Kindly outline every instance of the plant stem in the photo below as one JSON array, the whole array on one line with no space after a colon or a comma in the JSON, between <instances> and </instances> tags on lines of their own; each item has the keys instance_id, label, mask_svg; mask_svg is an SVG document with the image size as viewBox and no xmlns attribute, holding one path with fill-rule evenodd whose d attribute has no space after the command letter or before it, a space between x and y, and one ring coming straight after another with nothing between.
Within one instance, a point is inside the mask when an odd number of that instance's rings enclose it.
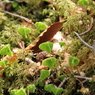
<instances>
[{"instance_id":1,"label":"plant stem","mask_svg":"<svg viewBox=\"0 0 95 95\"><path fill-rule=\"evenodd\" d=\"M1 11L13 16L15 16L25 20L26 21L32 24L35 24L32 22L33 21L27 18L13 13L3 10L1 10Z\"/></svg>"},{"instance_id":2,"label":"plant stem","mask_svg":"<svg viewBox=\"0 0 95 95\"><path fill-rule=\"evenodd\" d=\"M91 16L91 22L89 27L88 30L87 30L84 32L79 34L80 36L85 34L86 33L90 31L93 25L93 18Z\"/></svg>"},{"instance_id":3,"label":"plant stem","mask_svg":"<svg viewBox=\"0 0 95 95\"><path fill-rule=\"evenodd\" d=\"M77 78L88 80L92 80L92 78L84 77L75 75L74 77Z\"/></svg>"},{"instance_id":4,"label":"plant stem","mask_svg":"<svg viewBox=\"0 0 95 95\"><path fill-rule=\"evenodd\" d=\"M61 88L64 83L70 78L68 76L66 79L65 77L58 87Z\"/></svg>"},{"instance_id":5,"label":"plant stem","mask_svg":"<svg viewBox=\"0 0 95 95\"><path fill-rule=\"evenodd\" d=\"M93 47L91 46L82 39L77 32L74 32L78 38L79 38L82 43L83 41L83 45L84 44L89 48L93 49Z\"/></svg>"}]
</instances>

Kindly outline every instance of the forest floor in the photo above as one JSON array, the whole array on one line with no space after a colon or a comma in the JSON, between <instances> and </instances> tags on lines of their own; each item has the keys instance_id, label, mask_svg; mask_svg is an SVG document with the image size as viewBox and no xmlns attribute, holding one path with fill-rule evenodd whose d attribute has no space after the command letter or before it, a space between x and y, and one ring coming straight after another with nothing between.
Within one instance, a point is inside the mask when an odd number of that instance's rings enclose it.
<instances>
[{"instance_id":1,"label":"forest floor","mask_svg":"<svg viewBox=\"0 0 95 95\"><path fill-rule=\"evenodd\" d=\"M95 1L91 0L10 0L0 0L0 95L95 95L95 26Z\"/></svg>"}]
</instances>

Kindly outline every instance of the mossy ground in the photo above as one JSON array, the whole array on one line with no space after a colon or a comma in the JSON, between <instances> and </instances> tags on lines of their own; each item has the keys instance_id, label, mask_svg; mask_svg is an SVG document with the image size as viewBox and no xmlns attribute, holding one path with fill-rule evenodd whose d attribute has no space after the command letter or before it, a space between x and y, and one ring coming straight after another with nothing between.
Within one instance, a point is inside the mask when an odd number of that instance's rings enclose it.
<instances>
[{"instance_id":1,"label":"mossy ground","mask_svg":"<svg viewBox=\"0 0 95 95\"><path fill-rule=\"evenodd\" d=\"M77 5L75 0L49 0L52 2L32 0L32 2L28 0L21 0L24 2L17 2L19 6L19 10L13 7L7 10L13 13L18 14L27 18L31 19L34 23L40 21L46 23L47 27L56 22L65 20L66 21L63 25L62 29L60 30L63 34L64 38L68 41L70 41L70 43L68 43L63 47L63 51L60 53L58 53L58 64L60 65L62 61L64 61L63 57L65 52L68 53L73 56L77 57L80 61L79 65L74 69L78 72L74 72L71 68L64 69L57 65L54 70L54 71L50 74L54 76L48 78L46 81L49 79L50 82L56 85L60 84L62 80L58 78L58 75L65 75L70 78L66 82L63 87L64 90L61 95L94 95L95 91L95 81L86 81L82 79L81 80L74 78L74 75L80 75L80 71L84 73L86 77L90 77L94 78L95 76L95 56L93 50L90 49L83 44L77 37L74 33L74 31L81 33L87 30L88 29L88 25L91 23L90 19L92 16L94 20L93 25L89 32L81 36L83 40L87 42L89 45L93 45L93 41L95 38L95 2L91 0L89 0L89 5L87 6L83 6L83 10L77 10ZM37 70L38 65L36 65L35 56L31 56L26 53L20 52L22 53L18 53L19 58L14 62L10 62L12 63L4 69L3 70L3 74L0 78L0 95L9 95L10 90L17 89L21 88L22 87L26 88L28 84L36 84L36 81L40 79L39 78L40 74L38 68ZM17 17L12 16L0 11L0 48L1 49L4 45L9 44L11 45L11 49L16 48L20 48L17 43L23 40L25 43L25 47L29 45L32 41L36 39L36 38L39 34L35 26ZM18 32L18 28L25 26L31 29L31 33L29 34L27 39L24 39ZM31 94L31 93L28 95L54 95L51 93L47 92L42 88L45 88L38 85L35 87L37 87L36 92ZM34 60L35 62L34 64L29 64L25 61L25 57L28 57ZM85 94L81 92L83 91L78 91L83 87L88 88L89 90L89 94L87 93ZM1 59L5 56L0 55L0 59ZM32 69L33 70L32 74L30 71L28 71ZM80 20L82 23L81 25L79 22ZM4 6L7 7L7 4ZM1 10L2 10L2 6L0 5L1 6ZM85 81L84 83L82 82Z\"/></svg>"}]
</instances>

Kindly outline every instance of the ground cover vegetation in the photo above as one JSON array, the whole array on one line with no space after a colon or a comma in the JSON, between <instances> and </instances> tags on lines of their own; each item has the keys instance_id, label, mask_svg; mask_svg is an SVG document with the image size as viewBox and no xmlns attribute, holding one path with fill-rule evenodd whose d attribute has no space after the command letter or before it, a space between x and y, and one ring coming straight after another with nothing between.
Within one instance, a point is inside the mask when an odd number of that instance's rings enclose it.
<instances>
[{"instance_id":1,"label":"ground cover vegetation","mask_svg":"<svg viewBox=\"0 0 95 95\"><path fill-rule=\"evenodd\" d=\"M95 26L95 0L0 0L0 95L95 95Z\"/></svg>"}]
</instances>

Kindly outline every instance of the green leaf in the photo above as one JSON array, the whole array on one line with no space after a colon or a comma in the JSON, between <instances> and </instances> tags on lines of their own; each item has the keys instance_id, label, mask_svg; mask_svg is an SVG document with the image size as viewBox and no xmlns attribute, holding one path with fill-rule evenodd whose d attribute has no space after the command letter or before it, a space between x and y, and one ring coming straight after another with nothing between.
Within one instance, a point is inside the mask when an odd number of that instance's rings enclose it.
<instances>
[{"instance_id":1,"label":"green leaf","mask_svg":"<svg viewBox=\"0 0 95 95\"><path fill-rule=\"evenodd\" d=\"M43 80L40 80L40 79L36 81L36 87L38 85L42 87L44 87L44 85Z\"/></svg>"},{"instance_id":2,"label":"green leaf","mask_svg":"<svg viewBox=\"0 0 95 95\"><path fill-rule=\"evenodd\" d=\"M26 27L23 27L18 29L19 34L20 34L25 38L27 38L27 36L30 32L30 29Z\"/></svg>"},{"instance_id":3,"label":"green leaf","mask_svg":"<svg viewBox=\"0 0 95 95\"><path fill-rule=\"evenodd\" d=\"M54 88L53 91L54 95L58 95L62 93L63 89L61 88Z\"/></svg>"},{"instance_id":4,"label":"green leaf","mask_svg":"<svg viewBox=\"0 0 95 95\"><path fill-rule=\"evenodd\" d=\"M18 90L17 91L15 94L16 95L27 95L24 88L22 88Z\"/></svg>"},{"instance_id":5,"label":"green leaf","mask_svg":"<svg viewBox=\"0 0 95 95\"><path fill-rule=\"evenodd\" d=\"M79 5L88 5L89 4L88 0L80 0L76 3Z\"/></svg>"},{"instance_id":6,"label":"green leaf","mask_svg":"<svg viewBox=\"0 0 95 95\"><path fill-rule=\"evenodd\" d=\"M50 85L45 85L44 90L48 91L49 92L53 92L54 87L55 88L53 84L48 84Z\"/></svg>"},{"instance_id":7,"label":"green leaf","mask_svg":"<svg viewBox=\"0 0 95 95\"><path fill-rule=\"evenodd\" d=\"M47 25L42 22L36 22L35 25L38 30L38 31L43 30L44 30L48 27L45 26Z\"/></svg>"},{"instance_id":8,"label":"green leaf","mask_svg":"<svg viewBox=\"0 0 95 95\"><path fill-rule=\"evenodd\" d=\"M40 73L40 79L43 80L47 78L50 74L50 71L46 70L41 70Z\"/></svg>"},{"instance_id":9,"label":"green leaf","mask_svg":"<svg viewBox=\"0 0 95 95\"><path fill-rule=\"evenodd\" d=\"M36 89L36 87L33 83L32 85L28 85L28 87L27 87L29 91L32 91L34 93Z\"/></svg>"},{"instance_id":10,"label":"green leaf","mask_svg":"<svg viewBox=\"0 0 95 95\"><path fill-rule=\"evenodd\" d=\"M54 69L54 66L56 62L56 58L55 57L51 57L46 59L45 58L42 62L42 65L47 66L51 69Z\"/></svg>"},{"instance_id":11,"label":"green leaf","mask_svg":"<svg viewBox=\"0 0 95 95\"><path fill-rule=\"evenodd\" d=\"M58 95L62 93L63 89L62 88L58 88L53 85L54 84L48 84L50 85L45 85L44 90L49 91L47 92L51 92L55 95Z\"/></svg>"},{"instance_id":12,"label":"green leaf","mask_svg":"<svg viewBox=\"0 0 95 95\"><path fill-rule=\"evenodd\" d=\"M45 43L41 43L39 46L40 49L49 53L51 53L51 51L53 47L53 43L51 42L43 42Z\"/></svg>"},{"instance_id":13,"label":"green leaf","mask_svg":"<svg viewBox=\"0 0 95 95\"><path fill-rule=\"evenodd\" d=\"M19 6L18 2L12 1L12 5L15 10L19 10L20 7Z\"/></svg>"},{"instance_id":14,"label":"green leaf","mask_svg":"<svg viewBox=\"0 0 95 95\"><path fill-rule=\"evenodd\" d=\"M16 95L17 90L11 90L10 93L10 95Z\"/></svg>"},{"instance_id":15,"label":"green leaf","mask_svg":"<svg viewBox=\"0 0 95 95\"><path fill-rule=\"evenodd\" d=\"M58 76L59 79L62 80L67 76L65 75L62 75Z\"/></svg>"},{"instance_id":16,"label":"green leaf","mask_svg":"<svg viewBox=\"0 0 95 95\"><path fill-rule=\"evenodd\" d=\"M13 55L13 53L10 48L10 44L7 44L9 45L5 45L0 51L0 54L3 55L9 55L11 58Z\"/></svg>"},{"instance_id":17,"label":"green leaf","mask_svg":"<svg viewBox=\"0 0 95 95\"><path fill-rule=\"evenodd\" d=\"M5 60L1 60L3 61L0 61L0 65L4 67L6 67L6 64L9 64L9 61Z\"/></svg>"},{"instance_id":18,"label":"green leaf","mask_svg":"<svg viewBox=\"0 0 95 95\"><path fill-rule=\"evenodd\" d=\"M79 62L79 59L75 58L77 57L70 56L69 59L70 65L73 66L77 66Z\"/></svg>"},{"instance_id":19,"label":"green leaf","mask_svg":"<svg viewBox=\"0 0 95 95\"><path fill-rule=\"evenodd\" d=\"M65 45L67 43L63 42L59 42L59 44L61 47Z\"/></svg>"}]
</instances>

